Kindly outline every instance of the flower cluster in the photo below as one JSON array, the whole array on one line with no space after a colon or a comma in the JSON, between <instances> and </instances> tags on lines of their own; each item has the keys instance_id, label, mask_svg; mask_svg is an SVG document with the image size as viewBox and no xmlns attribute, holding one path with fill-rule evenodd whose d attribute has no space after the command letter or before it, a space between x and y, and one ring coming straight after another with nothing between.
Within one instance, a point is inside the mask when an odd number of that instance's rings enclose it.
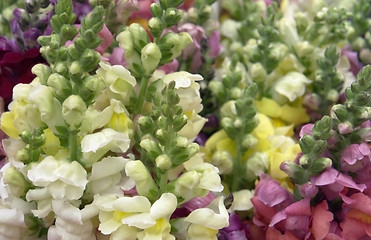
<instances>
[{"instance_id":1,"label":"flower cluster","mask_svg":"<svg viewBox=\"0 0 371 240\"><path fill-rule=\"evenodd\" d=\"M0 141L0 239L90 239L188 240L207 239L369 239L371 218L371 93L371 60L370 1L285 0L281 1L252 0L28 0L0 3L0 22L9 26L0 28Z\"/></svg>"}]
</instances>

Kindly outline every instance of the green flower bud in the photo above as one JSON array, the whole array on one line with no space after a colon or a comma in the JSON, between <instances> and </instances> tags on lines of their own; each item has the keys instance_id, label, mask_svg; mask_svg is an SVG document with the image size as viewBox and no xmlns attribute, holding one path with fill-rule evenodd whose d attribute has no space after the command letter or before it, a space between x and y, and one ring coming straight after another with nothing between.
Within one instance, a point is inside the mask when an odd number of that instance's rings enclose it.
<instances>
[{"instance_id":1,"label":"green flower bud","mask_svg":"<svg viewBox=\"0 0 371 240\"><path fill-rule=\"evenodd\" d=\"M313 54L314 48L314 46L308 42L306 41L300 42L302 41L298 42L294 45L294 47L296 52L299 58L311 56L309 55Z\"/></svg>"},{"instance_id":2,"label":"green flower bud","mask_svg":"<svg viewBox=\"0 0 371 240\"><path fill-rule=\"evenodd\" d=\"M36 65L32 67L31 72L36 75L39 79L41 84L46 85L47 80L49 76L51 73L50 67L44 64L36 64Z\"/></svg>"},{"instance_id":3,"label":"green flower bud","mask_svg":"<svg viewBox=\"0 0 371 240\"><path fill-rule=\"evenodd\" d=\"M332 166L332 160L329 158L322 157L313 161L313 162L309 170L311 175L314 176L315 176L321 173L328 168Z\"/></svg>"},{"instance_id":4,"label":"green flower bud","mask_svg":"<svg viewBox=\"0 0 371 240\"><path fill-rule=\"evenodd\" d=\"M26 180L22 173L17 170L17 169L13 167L10 167L5 170L3 177L3 180L5 184L7 184L12 195L16 196L17 197L24 197L29 188L29 185Z\"/></svg>"},{"instance_id":5,"label":"green flower bud","mask_svg":"<svg viewBox=\"0 0 371 240\"><path fill-rule=\"evenodd\" d=\"M310 135L306 134L300 139L299 143L301 150L304 154L307 154L311 152L316 142L314 138Z\"/></svg>"},{"instance_id":6,"label":"green flower bud","mask_svg":"<svg viewBox=\"0 0 371 240\"><path fill-rule=\"evenodd\" d=\"M130 177L131 179L135 181L136 187L137 192L141 195L146 197L151 200L155 200L157 196L158 189L155 183L148 170L140 160L136 160L134 161L130 161L126 164L125 169L126 175Z\"/></svg>"},{"instance_id":7,"label":"green flower bud","mask_svg":"<svg viewBox=\"0 0 371 240\"><path fill-rule=\"evenodd\" d=\"M185 193L188 192L196 187L200 182L200 174L195 171L188 171L180 176L176 181L175 185L175 189L174 191L176 195L181 196Z\"/></svg>"},{"instance_id":8,"label":"green flower bud","mask_svg":"<svg viewBox=\"0 0 371 240\"><path fill-rule=\"evenodd\" d=\"M81 54L83 53L77 49L74 44L72 44L68 47L67 51L68 49L68 53L72 60L76 60L80 59Z\"/></svg>"},{"instance_id":9,"label":"green flower bud","mask_svg":"<svg viewBox=\"0 0 371 240\"><path fill-rule=\"evenodd\" d=\"M178 147L186 148L189 144L188 140L187 138L182 136L178 136L175 140L175 145Z\"/></svg>"},{"instance_id":10,"label":"green flower bud","mask_svg":"<svg viewBox=\"0 0 371 240\"><path fill-rule=\"evenodd\" d=\"M370 50L366 48L362 49L360 52L360 56L359 56L362 62L366 64L371 64L371 50Z\"/></svg>"},{"instance_id":11,"label":"green flower bud","mask_svg":"<svg viewBox=\"0 0 371 240\"><path fill-rule=\"evenodd\" d=\"M299 160L300 165L306 168L306 167L310 165L311 161L309 156L306 154L304 155L302 155Z\"/></svg>"},{"instance_id":12,"label":"green flower bud","mask_svg":"<svg viewBox=\"0 0 371 240\"><path fill-rule=\"evenodd\" d=\"M225 95L225 89L222 82L214 80L210 81L210 82L208 87L213 94L219 96L217 95L221 95L221 93L224 93Z\"/></svg>"},{"instance_id":13,"label":"green flower bud","mask_svg":"<svg viewBox=\"0 0 371 240\"><path fill-rule=\"evenodd\" d=\"M334 103L338 102L339 98L339 92L337 90L333 89L331 89L327 94L326 99Z\"/></svg>"},{"instance_id":14,"label":"green flower bud","mask_svg":"<svg viewBox=\"0 0 371 240\"><path fill-rule=\"evenodd\" d=\"M309 177L304 169L296 163L292 162L285 161L280 165L280 169L286 173L294 183L302 185L303 184L309 181Z\"/></svg>"},{"instance_id":15,"label":"green flower bud","mask_svg":"<svg viewBox=\"0 0 371 240\"><path fill-rule=\"evenodd\" d=\"M257 58L258 55L259 57L259 50L256 39L249 39L245 46L243 48L244 54L245 54L250 58L248 59L252 59L252 60Z\"/></svg>"},{"instance_id":16,"label":"green flower bud","mask_svg":"<svg viewBox=\"0 0 371 240\"><path fill-rule=\"evenodd\" d=\"M152 3L150 7L150 12L151 10L152 16L153 16L157 18L161 18L163 14L163 9L162 9L160 4L158 3Z\"/></svg>"},{"instance_id":17,"label":"green flower bud","mask_svg":"<svg viewBox=\"0 0 371 240\"><path fill-rule=\"evenodd\" d=\"M345 106L341 104L337 104L332 107L332 111L335 115L337 119L338 119L342 122L346 121L348 118L348 112Z\"/></svg>"},{"instance_id":18,"label":"green flower bud","mask_svg":"<svg viewBox=\"0 0 371 240\"><path fill-rule=\"evenodd\" d=\"M32 134L28 131L23 131L20 135L20 136L24 143L25 142L27 144L29 144L31 142L32 138Z\"/></svg>"},{"instance_id":19,"label":"green flower bud","mask_svg":"<svg viewBox=\"0 0 371 240\"><path fill-rule=\"evenodd\" d=\"M22 162L27 163L29 161L30 155L29 150L26 148L22 148L24 149L19 150L16 155L16 160Z\"/></svg>"},{"instance_id":20,"label":"green flower bud","mask_svg":"<svg viewBox=\"0 0 371 240\"><path fill-rule=\"evenodd\" d=\"M119 44L120 48L124 49L125 51L126 52L124 53L133 51L134 47L134 40L132 35L130 31L127 30L122 32L117 36L116 40L120 43Z\"/></svg>"},{"instance_id":21,"label":"green flower bud","mask_svg":"<svg viewBox=\"0 0 371 240\"><path fill-rule=\"evenodd\" d=\"M196 143L191 143L190 145L189 143L185 151L185 152L189 157L189 158L195 155L196 154L200 151L200 146Z\"/></svg>"},{"instance_id":22,"label":"green flower bud","mask_svg":"<svg viewBox=\"0 0 371 240\"><path fill-rule=\"evenodd\" d=\"M161 23L161 22L160 18L156 17L152 18L151 18L148 23L148 26L153 37L160 37L160 36L162 33L164 28L163 27Z\"/></svg>"},{"instance_id":23,"label":"green flower bud","mask_svg":"<svg viewBox=\"0 0 371 240\"><path fill-rule=\"evenodd\" d=\"M65 120L69 125L71 130L77 130L81 123L84 118L85 112L87 108L86 104L85 103L81 97L77 95L72 95L65 99L65 100L62 105L62 113L63 117Z\"/></svg>"},{"instance_id":24,"label":"green flower bud","mask_svg":"<svg viewBox=\"0 0 371 240\"><path fill-rule=\"evenodd\" d=\"M161 155L160 155L155 159L156 165L160 170L165 171L169 170L171 168L172 164L172 163L168 155L163 154Z\"/></svg>"},{"instance_id":25,"label":"green flower bud","mask_svg":"<svg viewBox=\"0 0 371 240\"><path fill-rule=\"evenodd\" d=\"M140 146L144 149L149 153L150 153L153 158L155 158L161 154L162 152L162 151L157 142L153 140L148 138L141 139Z\"/></svg>"},{"instance_id":26,"label":"green flower bud","mask_svg":"<svg viewBox=\"0 0 371 240\"><path fill-rule=\"evenodd\" d=\"M84 87L95 93L98 93L105 88L105 84L103 79L98 76L94 75L88 75L83 78Z\"/></svg>"},{"instance_id":27,"label":"green flower bud","mask_svg":"<svg viewBox=\"0 0 371 240\"><path fill-rule=\"evenodd\" d=\"M269 54L270 58L274 60L275 61L279 61L285 57L288 53L289 51L288 47L284 44L280 43L273 43L270 52L269 50Z\"/></svg>"},{"instance_id":28,"label":"green flower bud","mask_svg":"<svg viewBox=\"0 0 371 240\"><path fill-rule=\"evenodd\" d=\"M198 10L196 8L192 7L188 9L187 13L188 17L191 22L196 22L198 18Z\"/></svg>"},{"instance_id":29,"label":"green flower bud","mask_svg":"<svg viewBox=\"0 0 371 240\"><path fill-rule=\"evenodd\" d=\"M237 113L236 107L235 105L236 101L235 100L231 100L227 102L221 107L220 112L222 117L228 117L232 118L236 117Z\"/></svg>"},{"instance_id":30,"label":"green flower bud","mask_svg":"<svg viewBox=\"0 0 371 240\"><path fill-rule=\"evenodd\" d=\"M47 84L55 89L55 91L58 96L66 97L69 95L65 96L66 92L67 94L71 92L72 90L71 86L69 82L66 78L61 75L57 73L54 73L50 75L47 81Z\"/></svg>"},{"instance_id":31,"label":"green flower bud","mask_svg":"<svg viewBox=\"0 0 371 240\"><path fill-rule=\"evenodd\" d=\"M162 54L161 56L161 52L157 44L153 43L149 43L141 49L141 58L143 66L144 69L146 74L152 74L153 72L157 67L160 61Z\"/></svg>"},{"instance_id":32,"label":"green flower bud","mask_svg":"<svg viewBox=\"0 0 371 240\"><path fill-rule=\"evenodd\" d=\"M366 47L366 42L362 37L358 37L352 42L352 46L355 51L359 51L364 48Z\"/></svg>"},{"instance_id":33,"label":"green flower bud","mask_svg":"<svg viewBox=\"0 0 371 240\"><path fill-rule=\"evenodd\" d=\"M164 20L168 28L174 25L178 22L179 22L182 16L181 12L182 11L174 8L169 8L165 10Z\"/></svg>"},{"instance_id":34,"label":"green flower bud","mask_svg":"<svg viewBox=\"0 0 371 240\"><path fill-rule=\"evenodd\" d=\"M100 53L90 49L86 49L82 55L80 61L80 63L82 67L84 72L89 72L93 70L99 63L101 59Z\"/></svg>"},{"instance_id":35,"label":"green flower bud","mask_svg":"<svg viewBox=\"0 0 371 240\"><path fill-rule=\"evenodd\" d=\"M149 40L148 35L146 31L140 24L136 23L132 23L129 27L128 29L130 32L133 38L134 47L135 46L140 48L140 49L144 47L145 45L149 43Z\"/></svg>"},{"instance_id":36,"label":"green flower bud","mask_svg":"<svg viewBox=\"0 0 371 240\"><path fill-rule=\"evenodd\" d=\"M184 114L180 115L179 115L175 117L173 124L174 131L178 132L179 131L187 124L188 119L186 115Z\"/></svg>"},{"instance_id":37,"label":"green flower bud","mask_svg":"<svg viewBox=\"0 0 371 240\"><path fill-rule=\"evenodd\" d=\"M245 149L249 149L253 147L258 141L252 134L246 134L243 139L242 141L242 145Z\"/></svg>"},{"instance_id":38,"label":"green flower bud","mask_svg":"<svg viewBox=\"0 0 371 240\"><path fill-rule=\"evenodd\" d=\"M60 36L62 37L61 39L61 43L65 43L66 41L71 40L78 34L78 30L76 26L74 25L70 25L64 24L61 28L60 32L61 30Z\"/></svg>"},{"instance_id":39,"label":"green flower bud","mask_svg":"<svg viewBox=\"0 0 371 240\"><path fill-rule=\"evenodd\" d=\"M229 136L234 136L236 132L236 130L234 126L234 122L233 119L232 119L228 117L223 117L221 121L221 125L225 131L226 131Z\"/></svg>"},{"instance_id":40,"label":"green flower bud","mask_svg":"<svg viewBox=\"0 0 371 240\"><path fill-rule=\"evenodd\" d=\"M147 116L142 116L138 118L138 123L140 127L143 132L149 132L153 127L153 119L152 121L151 117Z\"/></svg>"},{"instance_id":41,"label":"green flower bud","mask_svg":"<svg viewBox=\"0 0 371 240\"><path fill-rule=\"evenodd\" d=\"M231 99L235 99L236 100L242 97L243 93L241 89L238 87L233 87L230 91L230 95Z\"/></svg>"},{"instance_id":42,"label":"green flower bud","mask_svg":"<svg viewBox=\"0 0 371 240\"><path fill-rule=\"evenodd\" d=\"M221 151L217 150L213 155L211 159L211 163L219 169L220 174L227 174L231 172L233 168L233 158L231 154L227 151Z\"/></svg>"},{"instance_id":43,"label":"green flower bud","mask_svg":"<svg viewBox=\"0 0 371 240\"><path fill-rule=\"evenodd\" d=\"M242 129L244 125L244 122L242 118L239 117L235 119L233 124L235 128L240 129Z\"/></svg>"},{"instance_id":44,"label":"green flower bud","mask_svg":"<svg viewBox=\"0 0 371 240\"><path fill-rule=\"evenodd\" d=\"M251 77L254 81L254 82L258 83L262 82L266 79L267 75L267 73L265 69L262 65L261 63L254 63L249 66L249 72L251 76Z\"/></svg>"},{"instance_id":45,"label":"green flower bud","mask_svg":"<svg viewBox=\"0 0 371 240\"><path fill-rule=\"evenodd\" d=\"M69 68L69 70L70 74L75 75L84 73L83 72L83 70L78 61L73 61L75 62L72 62Z\"/></svg>"}]
</instances>

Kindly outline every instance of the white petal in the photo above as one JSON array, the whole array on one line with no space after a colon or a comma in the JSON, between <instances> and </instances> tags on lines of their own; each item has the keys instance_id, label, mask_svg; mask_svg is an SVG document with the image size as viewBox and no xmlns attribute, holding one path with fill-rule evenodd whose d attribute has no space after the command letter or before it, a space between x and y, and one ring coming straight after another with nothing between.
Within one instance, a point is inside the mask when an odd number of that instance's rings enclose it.
<instances>
[{"instance_id":1,"label":"white petal","mask_svg":"<svg viewBox=\"0 0 371 240\"><path fill-rule=\"evenodd\" d=\"M124 224L127 224L128 226L132 226L144 229L148 228L156 224L156 220L151 217L149 213L141 213L143 214L138 214L123 218L121 222Z\"/></svg>"},{"instance_id":2,"label":"white petal","mask_svg":"<svg viewBox=\"0 0 371 240\"><path fill-rule=\"evenodd\" d=\"M150 210L150 214L152 218L156 219L164 218L169 219L171 215L175 210L177 206L177 199L175 195L171 193L164 193L158 200L154 202Z\"/></svg>"},{"instance_id":3,"label":"white petal","mask_svg":"<svg viewBox=\"0 0 371 240\"><path fill-rule=\"evenodd\" d=\"M49 184L48 183L56 181L58 178L54 173L55 169L59 168L59 163L54 157L50 156L48 156L38 164L28 171L27 176L36 186L46 186Z\"/></svg>"},{"instance_id":4,"label":"white petal","mask_svg":"<svg viewBox=\"0 0 371 240\"><path fill-rule=\"evenodd\" d=\"M81 164L76 161L72 161L74 162L63 164L61 164L61 165L55 172L59 179L68 184L71 185L84 189L88 181L87 182L86 176L87 178L87 173L85 169L81 166Z\"/></svg>"},{"instance_id":5,"label":"white petal","mask_svg":"<svg viewBox=\"0 0 371 240\"><path fill-rule=\"evenodd\" d=\"M145 197L141 196L136 196L132 197L123 197L118 199L113 203L113 207L118 210L122 212L134 213L137 212L150 212L151 204L149 200Z\"/></svg>"},{"instance_id":6,"label":"white petal","mask_svg":"<svg viewBox=\"0 0 371 240\"><path fill-rule=\"evenodd\" d=\"M113 212L100 212L99 215L99 219L100 223L99 225L99 229L104 235L110 234L117 230L122 224L121 222L113 218Z\"/></svg>"},{"instance_id":7,"label":"white petal","mask_svg":"<svg viewBox=\"0 0 371 240\"><path fill-rule=\"evenodd\" d=\"M63 219L65 221L73 223L82 225L83 223L81 218L82 218L80 210L64 200L53 200L52 203L53 210L58 217Z\"/></svg>"},{"instance_id":8,"label":"white petal","mask_svg":"<svg viewBox=\"0 0 371 240\"><path fill-rule=\"evenodd\" d=\"M88 178L90 182L91 181L99 179L115 174L124 170L126 163L131 160L130 159L126 159L122 157L107 157L98 162L93 164L91 174L92 175Z\"/></svg>"},{"instance_id":9,"label":"white petal","mask_svg":"<svg viewBox=\"0 0 371 240\"><path fill-rule=\"evenodd\" d=\"M229 224L229 215L224 205L223 197L219 197L216 199L214 199L212 203L208 206L210 208L203 208L197 209L190 213L190 214L184 221L190 222L196 224L204 226L208 228L215 229L220 229L228 226ZM217 207L219 209L214 209Z\"/></svg>"}]
</instances>

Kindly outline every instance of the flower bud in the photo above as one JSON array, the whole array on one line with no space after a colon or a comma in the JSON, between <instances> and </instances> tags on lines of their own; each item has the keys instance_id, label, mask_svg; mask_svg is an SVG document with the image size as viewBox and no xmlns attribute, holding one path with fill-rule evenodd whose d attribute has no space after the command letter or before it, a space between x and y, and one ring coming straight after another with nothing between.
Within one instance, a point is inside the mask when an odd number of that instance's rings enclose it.
<instances>
[{"instance_id":1,"label":"flower bud","mask_svg":"<svg viewBox=\"0 0 371 240\"><path fill-rule=\"evenodd\" d=\"M134 39L130 31L127 30L122 32L117 36L116 40L119 42L120 49L121 48L125 50L125 53L129 51L133 51L134 47Z\"/></svg>"},{"instance_id":2,"label":"flower bud","mask_svg":"<svg viewBox=\"0 0 371 240\"><path fill-rule=\"evenodd\" d=\"M16 155L16 160L22 162L27 163L29 161L30 155L29 150L26 148L22 148L24 149L19 150Z\"/></svg>"},{"instance_id":3,"label":"flower bud","mask_svg":"<svg viewBox=\"0 0 371 240\"><path fill-rule=\"evenodd\" d=\"M199 174L195 171L189 171L183 174L176 180L174 193L179 196L181 196L185 193L193 189L199 184L201 179Z\"/></svg>"},{"instance_id":4,"label":"flower bud","mask_svg":"<svg viewBox=\"0 0 371 240\"><path fill-rule=\"evenodd\" d=\"M178 136L175 140L176 146L178 147L182 147L184 148L188 146L189 144L188 140L187 138L182 136Z\"/></svg>"},{"instance_id":5,"label":"flower bud","mask_svg":"<svg viewBox=\"0 0 371 240\"><path fill-rule=\"evenodd\" d=\"M76 95L71 95L66 99L65 99L62 105L62 113L63 117L65 120L69 125L71 130L77 130L81 123L84 118L85 112L87 108L86 104L85 103L80 96Z\"/></svg>"},{"instance_id":6,"label":"flower bud","mask_svg":"<svg viewBox=\"0 0 371 240\"><path fill-rule=\"evenodd\" d=\"M157 44L153 43L149 43L141 49L141 60L146 74L152 74L153 72L157 67L161 58L161 52Z\"/></svg>"},{"instance_id":7,"label":"flower bud","mask_svg":"<svg viewBox=\"0 0 371 240\"><path fill-rule=\"evenodd\" d=\"M29 185L26 180L22 173L17 170L17 169L13 167L10 167L5 170L3 177L3 180L5 184L7 184L12 195L13 195L17 197L24 197L26 193L29 188Z\"/></svg>"},{"instance_id":8,"label":"flower bud","mask_svg":"<svg viewBox=\"0 0 371 240\"><path fill-rule=\"evenodd\" d=\"M59 96L68 97L67 96L71 94L69 94L66 96L65 95L66 91L68 91L68 93L70 93L71 90L72 92L71 86L69 82L66 78L61 75L57 73L54 73L50 75L47 81L47 84L55 89L56 94Z\"/></svg>"},{"instance_id":9,"label":"flower bud","mask_svg":"<svg viewBox=\"0 0 371 240\"><path fill-rule=\"evenodd\" d=\"M332 160L329 158L322 157L313 161L313 162L309 170L312 176L315 176L321 173L326 169L332 166Z\"/></svg>"},{"instance_id":10,"label":"flower bud","mask_svg":"<svg viewBox=\"0 0 371 240\"><path fill-rule=\"evenodd\" d=\"M151 117L147 116L142 116L138 118L138 121L137 121L142 131L147 132L151 129L153 128L153 119L152 121Z\"/></svg>"},{"instance_id":11,"label":"flower bud","mask_svg":"<svg viewBox=\"0 0 371 240\"><path fill-rule=\"evenodd\" d=\"M208 87L213 94L217 96L220 96L221 94L225 94L225 89L222 82L214 80L210 81L210 82Z\"/></svg>"},{"instance_id":12,"label":"flower bud","mask_svg":"<svg viewBox=\"0 0 371 240\"><path fill-rule=\"evenodd\" d=\"M299 163L300 165L305 167L309 165L310 163L310 159L308 155L306 154L304 155L302 155L299 160Z\"/></svg>"},{"instance_id":13,"label":"flower bud","mask_svg":"<svg viewBox=\"0 0 371 240\"><path fill-rule=\"evenodd\" d=\"M344 135L352 133L354 130L352 124L348 121L341 123L338 125L338 129L339 133Z\"/></svg>"},{"instance_id":14,"label":"flower bud","mask_svg":"<svg viewBox=\"0 0 371 240\"><path fill-rule=\"evenodd\" d=\"M28 27L31 22L31 20L30 16L26 11L26 10L20 8L16 8L13 13L14 16L17 22L22 30L23 31L27 30Z\"/></svg>"},{"instance_id":15,"label":"flower bud","mask_svg":"<svg viewBox=\"0 0 371 240\"><path fill-rule=\"evenodd\" d=\"M84 87L88 89L93 92L98 93L105 88L105 84L103 80L103 79L98 76L93 75L89 75L85 77L84 77L83 81L84 85Z\"/></svg>"},{"instance_id":16,"label":"flower bud","mask_svg":"<svg viewBox=\"0 0 371 240\"><path fill-rule=\"evenodd\" d=\"M267 154L265 153L257 152L255 153L247 159L246 164L246 176L251 180L255 180L260 174L265 172L268 170L269 166L269 159Z\"/></svg>"},{"instance_id":17,"label":"flower bud","mask_svg":"<svg viewBox=\"0 0 371 240\"><path fill-rule=\"evenodd\" d=\"M28 131L23 131L20 135L20 136L24 143L25 142L26 144L30 144L32 139L32 134Z\"/></svg>"},{"instance_id":18,"label":"flower bud","mask_svg":"<svg viewBox=\"0 0 371 240\"><path fill-rule=\"evenodd\" d=\"M213 155L211 159L211 163L219 169L220 174L227 174L231 172L233 167L233 158L231 154L227 151L221 151L217 150Z\"/></svg>"},{"instance_id":19,"label":"flower bud","mask_svg":"<svg viewBox=\"0 0 371 240\"><path fill-rule=\"evenodd\" d=\"M302 184L306 183L309 179L309 178L306 174L305 170L300 166L297 164L293 162L284 161L286 162L282 162L280 166L280 169L286 173L294 183L298 184Z\"/></svg>"},{"instance_id":20,"label":"flower bud","mask_svg":"<svg viewBox=\"0 0 371 240\"><path fill-rule=\"evenodd\" d=\"M162 153L162 151L158 145L156 141L153 140L148 138L141 139L140 146L144 149L154 157L156 157Z\"/></svg>"},{"instance_id":21,"label":"flower bud","mask_svg":"<svg viewBox=\"0 0 371 240\"><path fill-rule=\"evenodd\" d=\"M39 79L41 84L46 85L47 80L50 74L51 74L51 70L50 69L47 65L43 64L35 64L37 65L33 66L31 72L36 75Z\"/></svg>"},{"instance_id":22,"label":"flower bud","mask_svg":"<svg viewBox=\"0 0 371 240\"><path fill-rule=\"evenodd\" d=\"M236 101L234 100L230 100L221 107L220 112L222 117L227 117L234 118L237 114L237 112L235 104Z\"/></svg>"},{"instance_id":23,"label":"flower bud","mask_svg":"<svg viewBox=\"0 0 371 240\"><path fill-rule=\"evenodd\" d=\"M345 106L341 104L337 104L333 106L331 110L335 114L336 118L342 122L347 120L348 116L348 112Z\"/></svg>"},{"instance_id":24,"label":"flower bud","mask_svg":"<svg viewBox=\"0 0 371 240\"><path fill-rule=\"evenodd\" d=\"M162 9L160 4L158 3L152 3L150 7L150 10L152 14L152 16L159 18L161 18L163 14L163 9Z\"/></svg>"},{"instance_id":25,"label":"flower bud","mask_svg":"<svg viewBox=\"0 0 371 240\"><path fill-rule=\"evenodd\" d=\"M232 118L227 117L223 117L221 121L221 125L225 131L226 131L229 136L233 136L236 132L236 130L234 126L234 122Z\"/></svg>"},{"instance_id":26,"label":"flower bud","mask_svg":"<svg viewBox=\"0 0 371 240\"><path fill-rule=\"evenodd\" d=\"M233 87L230 91L230 95L231 99L235 99L236 100L242 97L243 93L241 89L238 87Z\"/></svg>"},{"instance_id":27,"label":"flower bud","mask_svg":"<svg viewBox=\"0 0 371 240\"><path fill-rule=\"evenodd\" d=\"M251 78L255 81L253 82L259 83L263 81L264 81L267 76L267 73L265 69L262 65L261 63L254 63L249 66L249 72L251 76Z\"/></svg>"},{"instance_id":28,"label":"flower bud","mask_svg":"<svg viewBox=\"0 0 371 240\"><path fill-rule=\"evenodd\" d=\"M199 152L200 150L200 146L196 143L192 143L188 145L185 151L185 152L189 157L189 158L193 156Z\"/></svg>"},{"instance_id":29,"label":"flower bud","mask_svg":"<svg viewBox=\"0 0 371 240\"><path fill-rule=\"evenodd\" d=\"M70 74L74 75L81 74L83 73L83 69L81 67L79 62L77 61L73 61L75 62L72 62L69 68L69 70Z\"/></svg>"},{"instance_id":30,"label":"flower bud","mask_svg":"<svg viewBox=\"0 0 371 240\"><path fill-rule=\"evenodd\" d=\"M338 102L339 98L339 92L334 89L331 89L327 94L326 98L328 98L326 99L334 103Z\"/></svg>"},{"instance_id":31,"label":"flower bud","mask_svg":"<svg viewBox=\"0 0 371 240\"><path fill-rule=\"evenodd\" d=\"M358 52L362 49L366 47L366 42L362 37L358 37L353 41L352 46L354 50L354 51L358 51Z\"/></svg>"},{"instance_id":32,"label":"flower bud","mask_svg":"<svg viewBox=\"0 0 371 240\"><path fill-rule=\"evenodd\" d=\"M360 52L360 56L359 56L361 60L364 64L371 64L371 50L370 50L366 48L362 49Z\"/></svg>"},{"instance_id":33,"label":"flower bud","mask_svg":"<svg viewBox=\"0 0 371 240\"><path fill-rule=\"evenodd\" d=\"M258 141L252 134L246 134L243 139L242 141L242 145L245 149L249 149L253 147Z\"/></svg>"},{"instance_id":34,"label":"flower bud","mask_svg":"<svg viewBox=\"0 0 371 240\"><path fill-rule=\"evenodd\" d=\"M163 31L163 27L161 23L161 20L157 17L153 17L155 18L151 18L148 23L148 26L153 37L160 37Z\"/></svg>"},{"instance_id":35,"label":"flower bud","mask_svg":"<svg viewBox=\"0 0 371 240\"><path fill-rule=\"evenodd\" d=\"M80 63L84 72L89 72L93 70L99 63L101 59L100 53L90 49L86 49L82 55L80 61Z\"/></svg>"},{"instance_id":36,"label":"flower bud","mask_svg":"<svg viewBox=\"0 0 371 240\"><path fill-rule=\"evenodd\" d=\"M304 41L302 42L297 42L294 47L297 54L299 58L310 56L313 52L314 50L314 46L309 43L310 42Z\"/></svg>"},{"instance_id":37,"label":"flower bud","mask_svg":"<svg viewBox=\"0 0 371 240\"><path fill-rule=\"evenodd\" d=\"M247 43L243 48L244 52L249 58L249 59L255 59L258 55L259 57L259 51L256 39L249 39Z\"/></svg>"},{"instance_id":38,"label":"flower bud","mask_svg":"<svg viewBox=\"0 0 371 240\"><path fill-rule=\"evenodd\" d=\"M136 23L132 23L129 27L128 29L131 34L133 38L134 47L135 46L140 48L140 49L144 47L145 45L149 43L149 40L148 35L146 31L140 24Z\"/></svg>"},{"instance_id":39,"label":"flower bud","mask_svg":"<svg viewBox=\"0 0 371 240\"><path fill-rule=\"evenodd\" d=\"M321 100L317 93L309 93L304 95L303 104L304 105L308 107L312 110L318 110L319 108L320 102Z\"/></svg>"},{"instance_id":40,"label":"flower bud","mask_svg":"<svg viewBox=\"0 0 371 240\"><path fill-rule=\"evenodd\" d=\"M161 155L160 155L155 159L156 165L160 170L165 171L169 170L172 165L172 163L168 155L163 154Z\"/></svg>"},{"instance_id":41,"label":"flower bud","mask_svg":"<svg viewBox=\"0 0 371 240\"><path fill-rule=\"evenodd\" d=\"M179 22L182 16L181 12L182 11L174 8L169 8L165 10L164 20L166 23L168 28L174 25L178 22Z\"/></svg>"},{"instance_id":42,"label":"flower bud","mask_svg":"<svg viewBox=\"0 0 371 240\"><path fill-rule=\"evenodd\" d=\"M151 200L154 200L157 196L158 189L148 170L140 160L136 160L134 161L130 161L126 164L125 169L126 175L130 177L131 179L135 181L136 187L137 192L141 195L146 197Z\"/></svg>"}]
</instances>

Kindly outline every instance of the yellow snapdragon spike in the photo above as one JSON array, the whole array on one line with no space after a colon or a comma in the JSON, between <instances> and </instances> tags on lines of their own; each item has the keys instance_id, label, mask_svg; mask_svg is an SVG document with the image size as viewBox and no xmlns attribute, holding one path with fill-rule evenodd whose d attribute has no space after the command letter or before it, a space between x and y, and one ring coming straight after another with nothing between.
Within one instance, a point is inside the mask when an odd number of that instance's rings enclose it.
<instances>
[{"instance_id":1,"label":"yellow snapdragon spike","mask_svg":"<svg viewBox=\"0 0 371 240\"><path fill-rule=\"evenodd\" d=\"M300 99L296 102L294 106L291 106L286 104L282 106L281 106L276 102L272 99L267 98L263 98L260 100L256 100L255 103L256 106L258 111L259 112L271 118L280 119L289 124L299 125L300 124L305 123L310 121L309 117L304 108L302 107Z\"/></svg>"},{"instance_id":2,"label":"yellow snapdragon spike","mask_svg":"<svg viewBox=\"0 0 371 240\"><path fill-rule=\"evenodd\" d=\"M42 147L42 148L46 155L56 155L56 154L61 148L59 138L55 136L50 128L44 129L45 143Z\"/></svg>"},{"instance_id":3,"label":"yellow snapdragon spike","mask_svg":"<svg viewBox=\"0 0 371 240\"><path fill-rule=\"evenodd\" d=\"M10 137L15 139L20 138L19 136L20 132L17 130L13 124L14 118L15 120L14 113L12 112L6 112L1 115L1 122L0 129L6 134Z\"/></svg>"}]
</instances>

